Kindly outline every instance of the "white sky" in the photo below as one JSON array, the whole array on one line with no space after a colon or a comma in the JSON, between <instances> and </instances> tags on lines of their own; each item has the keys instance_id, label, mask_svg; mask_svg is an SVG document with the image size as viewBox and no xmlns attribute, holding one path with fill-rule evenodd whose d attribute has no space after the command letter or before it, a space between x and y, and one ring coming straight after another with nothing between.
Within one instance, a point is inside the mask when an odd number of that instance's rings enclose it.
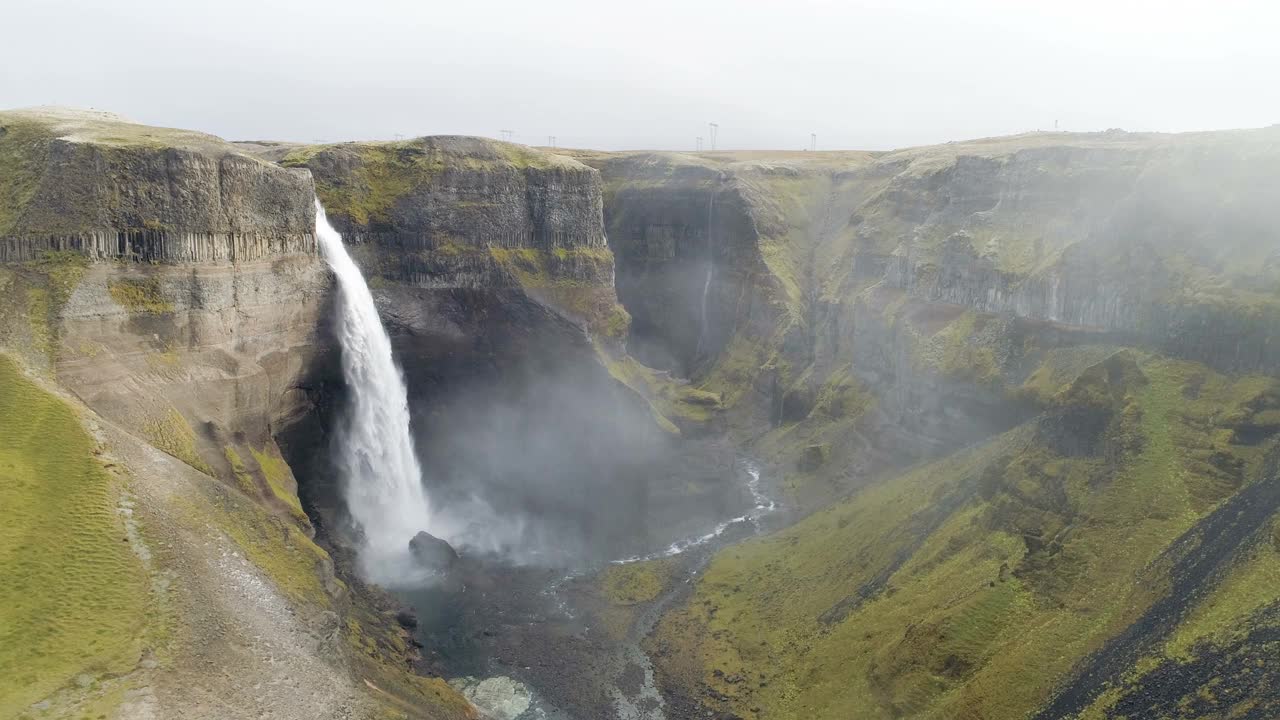
<instances>
[{"instance_id":1,"label":"white sky","mask_svg":"<svg viewBox=\"0 0 1280 720\"><path fill-rule=\"evenodd\" d=\"M542 145L553 134L564 147L691 149L709 120L720 123L720 148L803 148L816 131L820 149L885 148L1039 129L1098 130L1180 130L1262 126L1280 122L1280 3L1275 0L1107 0L916 0L910 1L586 0L347 0L3 0L0 4L0 107L59 104L111 110L142 122L204 130L232 139L336 140L452 133L495 136L511 128L517 141Z\"/></svg>"}]
</instances>

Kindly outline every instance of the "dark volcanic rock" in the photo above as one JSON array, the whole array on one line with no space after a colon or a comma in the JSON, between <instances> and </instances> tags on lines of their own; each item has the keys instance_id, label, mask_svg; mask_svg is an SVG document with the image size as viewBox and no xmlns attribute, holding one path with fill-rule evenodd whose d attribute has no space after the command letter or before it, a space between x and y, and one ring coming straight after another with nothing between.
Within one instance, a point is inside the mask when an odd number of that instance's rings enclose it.
<instances>
[{"instance_id":1,"label":"dark volcanic rock","mask_svg":"<svg viewBox=\"0 0 1280 720\"><path fill-rule=\"evenodd\" d=\"M414 536L409 543L409 547L416 561L425 567L442 574L449 572L454 566L460 557L450 544L424 531Z\"/></svg>"}]
</instances>

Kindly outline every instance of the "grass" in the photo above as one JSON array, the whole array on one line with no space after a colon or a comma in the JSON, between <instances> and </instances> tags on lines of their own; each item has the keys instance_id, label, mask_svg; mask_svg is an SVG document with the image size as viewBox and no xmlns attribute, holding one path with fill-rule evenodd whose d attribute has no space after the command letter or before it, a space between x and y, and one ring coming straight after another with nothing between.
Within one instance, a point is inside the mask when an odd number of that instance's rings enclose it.
<instances>
[{"instance_id":1,"label":"grass","mask_svg":"<svg viewBox=\"0 0 1280 720\"><path fill-rule=\"evenodd\" d=\"M95 457L97 447L70 406L24 377L12 360L0 355L0 507L4 508L5 520L0 533L0 649L0 716L11 717L83 673L93 676L128 671L136 663L147 615L148 587L143 569L126 542L123 522L117 511L119 487Z\"/></svg>"},{"instance_id":2,"label":"grass","mask_svg":"<svg viewBox=\"0 0 1280 720\"><path fill-rule=\"evenodd\" d=\"M299 147L287 154L280 163L287 167L312 167L321 161L317 158L322 154L341 157L350 161L350 175L335 179L317 174L317 193L328 212L348 217L355 224L364 226L390 223L395 204L421 187L428 186L446 170L479 170L515 174L531 168L544 169L565 166L582 168L571 160L515 144L486 141L471 153L445 148L428 140L414 139L394 142L364 142Z\"/></svg>"},{"instance_id":3,"label":"grass","mask_svg":"<svg viewBox=\"0 0 1280 720\"><path fill-rule=\"evenodd\" d=\"M288 508L295 519L309 524L309 520L302 508L300 501L296 492L293 488L294 484L292 473L287 464L277 453L271 452L267 447L260 451L251 447L250 452L258 466L263 477L274 496Z\"/></svg>"},{"instance_id":4,"label":"grass","mask_svg":"<svg viewBox=\"0 0 1280 720\"><path fill-rule=\"evenodd\" d=\"M133 314L156 315L173 312L174 306L165 296L158 278L150 277L146 278L125 278L108 280L108 290L113 300Z\"/></svg>"},{"instance_id":5,"label":"grass","mask_svg":"<svg viewBox=\"0 0 1280 720\"><path fill-rule=\"evenodd\" d=\"M682 423L702 424L711 421L722 408L721 398L718 394L677 381L640 363L627 354L615 357L597 349L611 376L647 399L660 426L670 432L679 433L678 425Z\"/></svg>"},{"instance_id":6,"label":"grass","mask_svg":"<svg viewBox=\"0 0 1280 720\"><path fill-rule=\"evenodd\" d=\"M46 155L51 133L43 123L0 115L0 178L4 178L4 182L0 183L0 238L16 232L23 211L37 191L44 172Z\"/></svg>"},{"instance_id":7,"label":"grass","mask_svg":"<svg viewBox=\"0 0 1280 720\"><path fill-rule=\"evenodd\" d=\"M671 581L676 564L671 558L609 566L600 575L598 581L602 593L611 603L627 606L650 602L658 598Z\"/></svg>"},{"instance_id":8,"label":"grass","mask_svg":"<svg viewBox=\"0 0 1280 720\"><path fill-rule=\"evenodd\" d=\"M162 415L153 417L143 423L142 432L153 445L203 473L210 475L214 474L212 468L201 458L197 449L194 432L183 416L175 409L171 407Z\"/></svg>"},{"instance_id":9,"label":"grass","mask_svg":"<svg viewBox=\"0 0 1280 720\"><path fill-rule=\"evenodd\" d=\"M1276 381L1258 377L1229 378L1190 363L1153 358L1141 362L1141 376L1113 361L1105 374L1096 366L1055 395L1056 404L1109 402L1114 409L1104 443L1111 448L1096 456L1063 457L1041 443L1035 420L985 444L875 485L774 535L718 552L687 604L663 618L651 646L696 659L697 672L676 681L713 689L726 699L705 701L715 709L748 718L845 718L854 707L859 718L1020 718L1037 707L1074 664L1128 624L1152 602L1162 585L1152 563L1166 547L1226 497L1261 459L1263 448L1243 442L1231 428L1269 416ZM1269 546L1235 571L1222 592L1209 600L1170 644L1183 649L1200 637L1231 633L1233 624L1274 597L1275 551Z\"/></svg>"},{"instance_id":10,"label":"grass","mask_svg":"<svg viewBox=\"0 0 1280 720\"><path fill-rule=\"evenodd\" d=\"M265 509L251 498L216 484L210 486L212 495L198 507L193 504L188 510L200 517L210 519L235 542L248 560L264 572L283 594L294 602L328 609L333 603L322 581L322 565L331 562L327 553L302 532L292 520L283 518Z\"/></svg>"}]
</instances>

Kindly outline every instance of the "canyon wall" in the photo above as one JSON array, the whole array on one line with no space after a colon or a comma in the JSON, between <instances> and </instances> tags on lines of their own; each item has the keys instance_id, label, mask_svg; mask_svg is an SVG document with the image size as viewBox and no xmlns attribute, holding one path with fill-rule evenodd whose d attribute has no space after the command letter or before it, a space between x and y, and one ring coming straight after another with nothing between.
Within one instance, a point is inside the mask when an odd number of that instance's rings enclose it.
<instances>
[{"instance_id":1,"label":"canyon wall","mask_svg":"<svg viewBox=\"0 0 1280 720\"><path fill-rule=\"evenodd\" d=\"M299 501L296 479L274 440L277 430L308 409L298 386L332 349L324 320L332 281L314 243L314 193L309 172L272 165L210 135L136 125L105 113L40 109L0 113L0 286L10 299L0 314L0 347L28 369L27 376L54 394L93 435L92 452L77 460L99 468L82 491L107 504L104 523L26 514L28 534L74 522L77 546L128 547L127 558L108 570L86 563L44 570L49 582L87 588L84 599L63 603L61 589L12 607L36 609L13 620L74 626L87 613L98 630L81 634L66 665L78 680L51 673L42 695L0 686L0 707L17 697L41 712L71 715L94 708L160 717L256 717L262 712L308 717L371 716L396 708L424 718L466 718L472 711L441 681L412 676L404 669L415 654L402 630L381 613L377 592L338 579L332 557L313 541L313 526ZM93 582L137 589L126 601L103 605ZM37 419L13 415L0 419L7 433ZM23 493L52 479L36 474L33 486L24 475L13 480ZM66 452L54 437L40 451L48 458ZM259 683L288 688L264 698L254 689ZM95 647L125 648L109 657Z\"/></svg>"},{"instance_id":2,"label":"canyon wall","mask_svg":"<svg viewBox=\"0 0 1280 720\"><path fill-rule=\"evenodd\" d=\"M688 175L712 175L738 190L747 220L737 232L739 257L753 257L763 276L749 284L770 324L722 311L715 356L671 365L725 400L729 432L749 444L792 507L815 513L790 530L720 551L688 599L667 610L647 644L670 707L735 717L844 717L852 706L869 716L1018 717L1121 716L1133 708L1173 707L1221 681L1235 689L1202 702L1192 716L1225 716L1232 708L1275 707L1275 694L1238 676L1239 658L1267 650L1276 605L1249 590L1278 558L1267 538L1280 506L1274 501L1280 276L1274 173L1277 130L1185 135L1037 134L883 153L712 153L651 158L649 154L591 157L606 177L606 218L654 218L610 225L609 241L619 259L619 297L632 313L654 317L654 356L690 357L690 323L702 311L696 284L711 256L713 283L735 277L733 261L696 248L710 233L686 207L705 206L706 190L689 186ZM633 293L622 293L625 258L670 257L663 244L687 246L682 273L643 260L632 265ZM661 228L667 208L694 231Z\"/></svg>"},{"instance_id":3,"label":"canyon wall","mask_svg":"<svg viewBox=\"0 0 1280 720\"><path fill-rule=\"evenodd\" d=\"M433 500L443 512L478 529L454 540L476 550L505 552L528 562L577 564L651 551L695 530L699 521L740 502L722 449L681 439L682 431L699 432L710 420L718 401L639 365L625 351L629 318L614 294L614 258L605 242L600 173L571 158L518 145L477 138L430 137L396 142L301 146L254 145L253 150L291 167L306 167L314 174L318 195L368 279L406 375L418 442ZM281 431L296 468L309 478L304 492L335 531L344 525L338 491L323 468L324 418L342 404L332 359L317 363L307 384L315 411L302 424Z\"/></svg>"}]
</instances>

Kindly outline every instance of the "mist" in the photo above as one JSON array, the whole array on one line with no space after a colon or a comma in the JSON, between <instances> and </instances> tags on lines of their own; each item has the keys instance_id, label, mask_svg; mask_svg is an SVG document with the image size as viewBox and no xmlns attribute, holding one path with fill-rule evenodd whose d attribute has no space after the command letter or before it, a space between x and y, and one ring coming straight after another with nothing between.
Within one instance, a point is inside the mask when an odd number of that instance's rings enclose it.
<instances>
[{"instance_id":1,"label":"mist","mask_svg":"<svg viewBox=\"0 0 1280 720\"><path fill-rule=\"evenodd\" d=\"M627 6L582 1L465 3L380 0L363 3L231 0L216 5L130 0L105 4L78 0L20 0L5 5L6 43L0 49L0 107L59 104L111 110L145 123L204 130L231 139L272 139L308 142L438 134L509 135L516 142L564 147L689 149L717 121L720 149L803 149L815 132L819 149L882 149L1036 130L1176 131L1266 126L1280 119L1280 96L1265 91L1280 69L1280 50L1273 37L1280 9L1262 1L1017 3L1008 0L752 3L715 0L689 4L667 0Z\"/></svg>"}]
</instances>

